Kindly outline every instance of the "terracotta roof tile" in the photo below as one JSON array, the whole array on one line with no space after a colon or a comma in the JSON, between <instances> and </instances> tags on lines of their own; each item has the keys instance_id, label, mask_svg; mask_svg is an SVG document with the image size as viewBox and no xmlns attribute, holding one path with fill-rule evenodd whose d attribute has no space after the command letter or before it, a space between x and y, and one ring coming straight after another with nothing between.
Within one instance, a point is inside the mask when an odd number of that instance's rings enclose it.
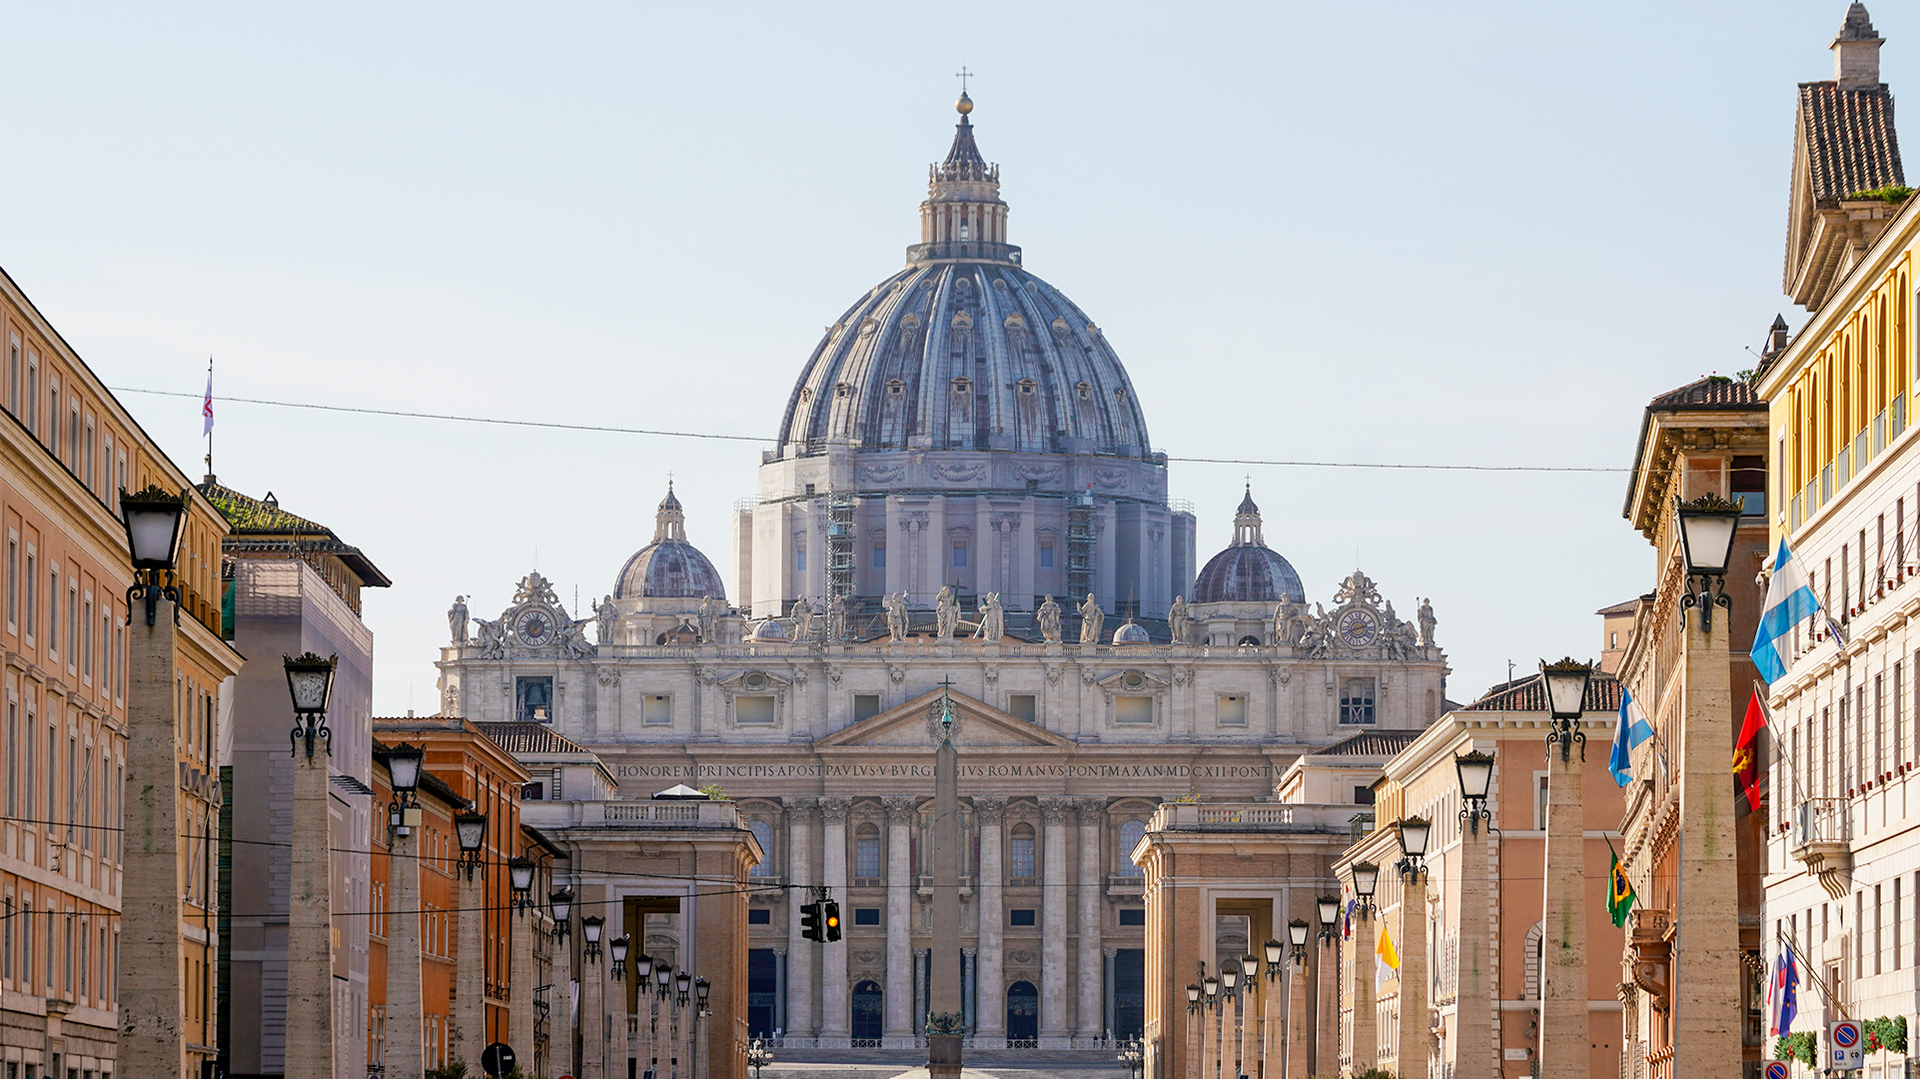
<instances>
[{"instance_id":1,"label":"terracotta roof tile","mask_svg":"<svg viewBox=\"0 0 1920 1079\"><path fill-rule=\"evenodd\" d=\"M1422 734L1422 730L1372 730L1357 734L1312 752L1311 756L1391 756L1403 750Z\"/></svg>"},{"instance_id":2,"label":"terracotta roof tile","mask_svg":"<svg viewBox=\"0 0 1920 1079\"><path fill-rule=\"evenodd\" d=\"M1875 89L1841 90L1835 81L1803 83L1799 87L1799 119L1806 137L1812 193L1816 200L1841 200L1857 193L1905 183L1894 123L1893 94L1883 85Z\"/></svg>"},{"instance_id":3,"label":"terracotta roof tile","mask_svg":"<svg viewBox=\"0 0 1920 1079\"><path fill-rule=\"evenodd\" d=\"M540 755L561 754L592 755L592 751L561 734L548 725L538 723L513 721L515 722L475 722L474 726L511 755L530 754Z\"/></svg>"},{"instance_id":4,"label":"terracotta roof tile","mask_svg":"<svg viewBox=\"0 0 1920 1079\"><path fill-rule=\"evenodd\" d=\"M1547 707L1542 676L1537 674L1491 687L1480 699L1464 707L1461 711L1490 711L1545 712ZM1620 708L1620 684L1616 678L1596 670L1588 685L1582 709L1587 712L1614 712Z\"/></svg>"},{"instance_id":5,"label":"terracotta roof tile","mask_svg":"<svg viewBox=\"0 0 1920 1079\"><path fill-rule=\"evenodd\" d=\"M1647 405L1650 411L1673 411L1706 409L1751 410L1765 409L1766 404L1751 384L1739 379L1710 375L1657 396Z\"/></svg>"}]
</instances>

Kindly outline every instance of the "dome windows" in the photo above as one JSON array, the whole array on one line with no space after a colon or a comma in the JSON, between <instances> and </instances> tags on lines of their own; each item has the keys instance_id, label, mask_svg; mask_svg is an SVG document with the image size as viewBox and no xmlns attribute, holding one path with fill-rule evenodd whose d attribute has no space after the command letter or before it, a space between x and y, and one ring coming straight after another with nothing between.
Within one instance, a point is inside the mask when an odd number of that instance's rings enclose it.
<instances>
[{"instance_id":1,"label":"dome windows","mask_svg":"<svg viewBox=\"0 0 1920 1079\"><path fill-rule=\"evenodd\" d=\"M1037 383L1031 378L1022 378L1016 382L1017 393L1022 396L1032 396L1036 393L1037 387Z\"/></svg>"},{"instance_id":2,"label":"dome windows","mask_svg":"<svg viewBox=\"0 0 1920 1079\"><path fill-rule=\"evenodd\" d=\"M898 379L893 379L886 382L885 392L888 397L896 398L904 395L905 386L904 382Z\"/></svg>"},{"instance_id":3,"label":"dome windows","mask_svg":"<svg viewBox=\"0 0 1920 1079\"><path fill-rule=\"evenodd\" d=\"M919 330L922 321L918 315L913 313L907 313L902 318L900 324L903 329L909 331Z\"/></svg>"},{"instance_id":4,"label":"dome windows","mask_svg":"<svg viewBox=\"0 0 1920 1079\"><path fill-rule=\"evenodd\" d=\"M1076 395L1083 401L1091 401L1093 396L1093 388L1090 382L1082 381L1075 385Z\"/></svg>"},{"instance_id":5,"label":"dome windows","mask_svg":"<svg viewBox=\"0 0 1920 1079\"><path fill-rule=\"evenodd\" d=\"M849 399L853 396L854 390L853 386L849 383L845 382L836 383L835 390L835 397L839 399Z\"/></svg>"},{"instance_id":6,"label":"dome windows","mask_svg":"<svg viewBox=\"0 0 1920 1079\"><path fill-rule=\"evenodd\" d=\"M973 319L967 311L961 310L956 313L950 323L952 329L956 331L970 331L973 326Z\"/></svg>"},{"instance_id":7,"label":"dome windows","mask_svg":"<svg viewBox=\"0 0 1920 1079\"><path fill-rule=\"evenodd\" d=\"M1071 327L1066 321L1063 316L1055 318L1051 323L1050 327L1055 334L1063 337L1071 335Z\"/></svg>"},{"instance_id":8,"label":"dome windows","mask_svg":"<svg viewBox=\"0 0 1920 1079\"><path fill-rule=\"evenodd\" d=\"M964 375L952 379L951 384L952 393L964 396L972 393L972 380Z\"/></svg>"},{"instance_id":9,"label":"dome windows","mask_svg":"<svg viewBox=\"0 0 1920 1079\"><path fill-rule=\"evenodd\" d=\"M864 338L872 335L879 329L880 325L878 321L870 317L862 320L859 329L859 335Z\"/></svg>"}]
</instances>

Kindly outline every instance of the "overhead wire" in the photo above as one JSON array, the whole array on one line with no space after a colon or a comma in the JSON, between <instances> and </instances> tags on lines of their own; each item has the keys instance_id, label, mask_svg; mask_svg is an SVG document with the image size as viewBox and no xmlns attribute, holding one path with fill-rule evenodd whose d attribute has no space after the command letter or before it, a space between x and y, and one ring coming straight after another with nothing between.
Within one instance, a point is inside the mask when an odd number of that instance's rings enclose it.
<instances>
[{"instance_id":1,"label":"overhead wire","mask_svg":"<svg viewBox=\"0 0 1920 1079\"><path fill-rule=\"evenodd\" d=\"M776 441L765 437L712 432L686 431L464 415L253 398L221 396L216 401L348 414L585 432L769 444ZM1625 473L1632 470L1622 467L1530 465L1487 465L1422 462L1367 462L1198 457L1167 455L1166 461L1180 463L1275 467L1343 468L1508 473ZM131 387L109 387L113 392L200 399L202 394Z\"/></svg>"}]
</instances>

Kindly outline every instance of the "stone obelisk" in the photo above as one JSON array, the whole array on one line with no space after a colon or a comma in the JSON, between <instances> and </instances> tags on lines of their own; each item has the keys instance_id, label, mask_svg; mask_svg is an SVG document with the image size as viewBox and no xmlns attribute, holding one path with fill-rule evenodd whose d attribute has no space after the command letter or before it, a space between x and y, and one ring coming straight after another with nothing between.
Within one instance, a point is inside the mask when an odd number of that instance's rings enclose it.
<instances>
[{"instance_id":1,"label":"stone obelisk","mask_svg":"<svg viewBox=\"0 0 1920 1079\"><path fill-rule=\"evenodd\" d=\"M926 1020L929 1079L961 1079L965 1022L961 999L959 875L961 843L957 786L957 756L952 740L957 717L949 694L944 689L936 711L935 796L933 834L933 862L932 943L929 966L929 1013Z\"/></svg>"}]
</instances>

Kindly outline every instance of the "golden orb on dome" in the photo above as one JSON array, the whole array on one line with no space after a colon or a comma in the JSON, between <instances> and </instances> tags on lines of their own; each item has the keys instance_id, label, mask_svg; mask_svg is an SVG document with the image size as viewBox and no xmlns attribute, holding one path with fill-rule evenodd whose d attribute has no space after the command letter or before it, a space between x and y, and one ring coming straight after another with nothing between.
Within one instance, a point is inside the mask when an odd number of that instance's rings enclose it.
<instances>
[{"instance_id":1,"label":"golden orb on dome","mask_svg":"<svg viewBox=\"0 0 1920 1079\"><path fill-rule=\"evenodd\" d=\"M964 90L955 105L956 111L963 116L969 115L973 108L973 103Z\"/></svg>"}]
</instances>

